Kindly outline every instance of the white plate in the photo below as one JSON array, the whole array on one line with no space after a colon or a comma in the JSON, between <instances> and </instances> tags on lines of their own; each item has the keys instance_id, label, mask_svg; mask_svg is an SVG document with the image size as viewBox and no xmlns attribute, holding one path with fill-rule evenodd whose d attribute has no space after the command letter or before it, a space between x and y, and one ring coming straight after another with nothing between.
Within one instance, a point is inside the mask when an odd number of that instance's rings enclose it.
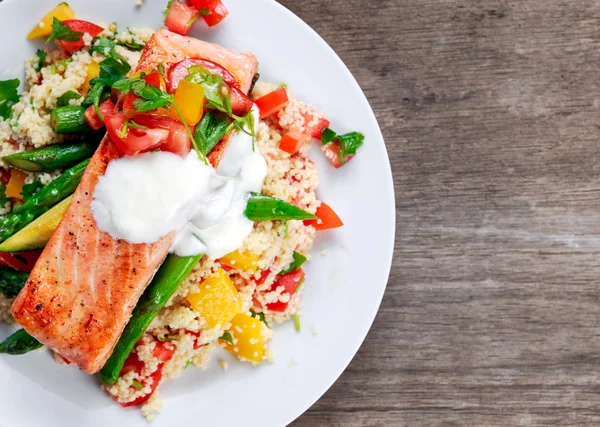
<instances>
[{"instance_id":1,"label":"white plate","mask_svg":"<svg viewBox=\"0 0 600 427\"><path fill-rule=\"evenodd\" d=\"M163 413L151 424L156 427L196 422L188 425L277 427L286 425L311 406L333 383L352 359L370 328L382 298L390 270L395 232L395 202L390 167L382 135L365 96L347 68L327 44L309 27L285 8L272 0L225 0L231 14L222 24L210 30L198 24L191 35L241 51L251 51L259 58L261 79L276 83L284 81L295 96L324 110L338 132L358 130L365 134L366 142L356 158L340 170L334 170L316 148L312 154L320 173L319 197L335 208L346 224L345 228L319 234L307 272L302 313L302 332L296 333L291 323L276 328L272 345L276 361L257 367L235 362L225 354L214 354L208 371L189 369L181 377L162 386ZM103 426L148 426L137 409L122 410L100 390L97 379L55 363L46 351L37 351L26 356L0 356L0 398L2 408L1 425ZM29 43L25 38L31 27L59 0L4 0L0 5L0 25L3 41L0 45L0 79L23 77L23 63L42 43ZM119 27L160 27L166 0L146 0L141 8L135 8L135 0L69 0L79 18L97 22L118 22ZM230 361L227 372L218 366L219 357ZM11 330L3 325L0 332L3 339Z\"/></svg>"}]
</instances>

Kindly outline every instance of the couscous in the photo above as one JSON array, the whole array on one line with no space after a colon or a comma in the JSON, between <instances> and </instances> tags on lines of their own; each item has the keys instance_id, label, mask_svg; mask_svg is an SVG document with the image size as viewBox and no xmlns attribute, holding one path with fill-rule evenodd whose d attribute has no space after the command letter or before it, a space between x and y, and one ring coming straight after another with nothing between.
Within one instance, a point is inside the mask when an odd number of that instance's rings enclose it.
<instances>
[{"instance_id":1,"label":"couscous","mask_svg":"<svg viewBox=\"0 0 600 427\"><path fill-rule=\"evenodd\" d=\"M17 80L0 81L0 152L2 175L0 202L0 320L25 327L0 344L0 353L21 354L46 345L59 363L76 366L91 374L99 372L103 389L123 407L138 406L149 420L162 409L158 385L183 373L189 367L203 368L218 347L237 356L241 362L259 364L274 359L269 346L276 325L293 319L297 331L301 328L300 305L305 279L303 264L309 260L316 232L344 225L331 208L317 198L318 174L307 152L314 139L335 168L349 162L364 139L360 133L337 135L323 113L293 97L286 85L272 85L258 80L256 57L184 37L197 18L214 26L228 15L220 0L205 9L204 0L190 0L191 4L169 1L165 25L172 31L135 28L119 31L117 25L79 21L66 2L49 12L29 35L56 41L59 48L40 50L25 63L24 91L17 95ZM229 364L220 358L223 370Z\"/></svg>"}]
</instances>

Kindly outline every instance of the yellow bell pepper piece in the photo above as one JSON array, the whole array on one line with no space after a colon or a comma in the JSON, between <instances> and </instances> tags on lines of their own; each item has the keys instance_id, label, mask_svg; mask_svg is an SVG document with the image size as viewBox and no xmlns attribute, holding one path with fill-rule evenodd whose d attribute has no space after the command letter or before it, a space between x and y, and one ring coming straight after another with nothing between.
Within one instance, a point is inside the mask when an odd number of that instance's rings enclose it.
<instances>
[{"instance_id":1,"label":"yellow bell pepper piece","mask_svg":"<svg viewBox=\"0 0 600 427\"><path fill-rule=\"evenodd\" d=\"M227 341L221 340L227 350L236 355L251 361L259 363L263 361L265 350L265 345L264 338L262 334L262 325L260 320L244 314L237 314L231 321L232 327L227 331L233 339L233 345Z\"/></svg>"},{"instance_id":2,"label":"yellow bell pepper piece","mask_svg":"<svg viewBox=\"0 0 600 427\"><path fill-rule=\"evenodd\" d=\"M41 37L46 37L51 34L53 19L55 17L61 21L69 20L75 18L75 13L67 3L63 2L46 14L36 25L28 35L26 39L33 39Z\"/></svg>"},{"instance_id":3,"label":"yellow bell pepper piece","mask_svg":"<svg viewBox=\"0 0 600 427\"><path fill-rule=\"evenodd\" d=\"M6 196L12 198L23 200L23 198L21 194L23 187L27 174L24 172L17 169L11 169L11 176L5 191Z\"/></svg>"},{"instance_id":4,"label":"yellow bell pepper piece","mask_svg":"<svg viewBox=\"0 0 600 427\"><path fill-rule=\"evenodd\" d=\"M90 81L95 78L99 77L100 71L100 67L98 63L94 61L87 66L87 73L85 81L82 87L82 93L85 97L90 88Z\"/></svg>"},{"instance_id":5,"label":"yellow bell pepper piece","mask_svg":"<svg viewBox=\"0 0 600 427\"><path fill-rule=\"evenodd\" d=\"M200 313L210 327L214 328L219 325L224 326L230 322L232 318L242 310L242 300L234 284L224 270L219 269L200 284L198 293L187 296L187 299L194 311Z\"/></svg>"},{"instance_id":6,"label":"yellow bell pepper piece","mask_svg":"<svg viewBox=\"0 0 600 427\"><path fill-rule=\"evenodd\" d=\"M174 96L175 97L175 101L181 112L184 119L189 126L194 126L198 124L203 115L204 97L204 88L197 84L185 80L181 80ZM170 112L171 117L179 117L173 105L171 107Z\"/></svg>"},{"instance_id":7,"label":"yellow bell pepper piece","mask_svg":"<svg viewBox=\"0 0 600 427\"><path fill-rule=\"evenodd\" d=\"M241 252L236 250L230 253L219 259L220 263L234 269L241 270L247 272L255 272L258 268L257 264L260 258L260 256L247 251Z\"/></svg>"}]
</instances>

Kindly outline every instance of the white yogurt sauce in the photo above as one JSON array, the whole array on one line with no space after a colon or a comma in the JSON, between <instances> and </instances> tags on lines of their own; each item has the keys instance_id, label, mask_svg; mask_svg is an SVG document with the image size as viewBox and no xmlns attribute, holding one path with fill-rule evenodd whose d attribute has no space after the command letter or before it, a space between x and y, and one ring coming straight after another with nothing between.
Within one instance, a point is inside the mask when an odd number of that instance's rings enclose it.
<instances>
[{"instance_id":1,"label":"white yogurt sauce","mask_svg":"<svg viewBox=\"0 0 600 427\"><path fill-rule=\"evenodd\" d=\"M218 258L240 247L245 237L251 233L254 224L243 215L250 192L260 192L267 173L266 161L257 150L253 150L252 137L243 132L237 132L231 139L217 169L201 161L194 149L184 158L168 152L151 152L131 157L127 156L111 161L95 188L91 208L98 227L116 239L123 239L132 243L152 243L173 231L178 232L170 252L180 256L191 256L204 253L213 258ZM256 107L253 111L256 130L258 127L258 115Z\"/></svg>"}]
</instances>

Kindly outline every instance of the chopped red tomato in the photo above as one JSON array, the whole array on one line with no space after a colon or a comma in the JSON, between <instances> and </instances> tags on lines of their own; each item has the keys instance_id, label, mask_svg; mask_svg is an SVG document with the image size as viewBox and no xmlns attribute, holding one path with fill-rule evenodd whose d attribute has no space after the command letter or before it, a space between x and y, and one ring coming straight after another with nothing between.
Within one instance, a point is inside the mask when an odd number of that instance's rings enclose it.
<instances>
[{"instance_id":1,"label":"chopped red tomato","mask_svg":"<svg viewBox=\"0 0 600 427\"><path fill-rule=\"evenodd\" d=\"M88 33L90 36L95 37L105 30L103 28L90 22L81 20L66 20L62 22L68 27L75 32ZM80 40L72 42L68 41L58 40L59 45L67 52L71 53L82 48L85 44L82 37Z\"/></svg>"},{"instance_id":2,"label":"chopped red tomato","mask_svg":"<svg viewBox=\"0 0 600 427\"><path fill-rule=\"evenodd\" d=\"M92 105L86 109L85 114L85 119L88 126L94 130L99 130L105 126L104 122L97 113L95 106ZM115 107L111 100L109 99L99 106L99 110L103 117L106 117L106 115L109 115L114 112Z\"/></svg>"},{"instance_id":3,"label":"chopped red tomato","mask_svg":"<svg viewBox=\"0 0 600 427\"><path fill-rule=\"evenodd\" d=\"M324 128L330 128L330 121L324 118L320 118L315 121L315 117L309 113L304 113L303 117L305 121L305 133L311 137L320 140L322 139L321 135Z\"/></svg>"},{"instance_id":4,"label":"chopped red tomato","mask_svg":"<svg viewBox=\"0 0 600 427\"><path fill-rule=\"evenodd\" d=\"M258 107L260 111L260 118L262 119L270 116L276 113L282 109L288 104L289 100L287 92L284 88L278 88L278 89L256 100L255 102Z\"/></svg>"},{"instance_id":5,"label":"chopped red tomato","mask_svg":"<svg viewBox=\"0 0 600 427\"><path fill-rule=\"evenodd\" d=\"M206 22L209 27L213 27L219 23L228 16L229 12L221 0L216 0L216 7L209 9L209 13L207 16L203 16L204 21Z\"/></svg>"},{"instance_id":6,"label":"chopped red tomato","mask_svg":"<svg viewBox=\"0 0 600 427\"><path fill-rule=\"evenodd\" d=\"M134 104L135 100L139 98L132 92L127 94L124 100L122 109L124 114L127 118L131 118L136 115ZM163 82L160 74L155 71L148 74L144 77L145 82L150 85L152 85L162 90L164 90Z\"/></svg>"},{"instance_id":7,"label":"chopped red tomato","mask_svg":"<svg viewBox=\"0 0 600 427\"><path fill-rule=\"evenodd\" d=\"M169 361L173 357L175 350L173 345L161 342L157 342L153 351L153 355L163 363Z\"/></svg>"},{"instance_id":8,"label":"chopped red tomato","mask_svg":"<svg viewBox=\"0 0 600 427\"><path fill-rule=\"evenodd\" d=\"M321 146L320 149L324 154L327 159L335 168L339 168L353 158L356 154L350 154L346 155L343 164L340 157L340 145L338 141L333 141Z\"/></svg>"},{"instance_id":9,"label":"chopped red tomato","mask_svg":"<svg viewBox=\"0 0 600 427\"><path fill-rule=\"evenodd\" d=\"M298 287L306 275L301 267L293 272L280 276L274 282L269 291L273 291L282 286L284 287L282 294L289 293L287 294L293 295ZM286 310L290 302L283 303L285 302L278 301L278 302L267 304L266 307L269 311L282 312Z\"/></svg>"},{"instance_id":10,"label":"chopped red tomato","mask_svg":"<svg viewBox=\"0 0 600 427\"><path fill-rule=\"evenodd\" d=\"M23 272L30 273L38 259L42 251L43 250L37 250L35 251L31 251L15 253L0 253L0 265L12 268L18 271Z\"/></svg>"},{"instance_id":11,"label":"chopped red tomato","mask_svg":"<svg viewBox=\"0 0 600 427\"><path fill-rule=\"evenodd\" d=\"M160 365L155 372L152 373L146 380L141 383L145 386L147 382L150 383L151 392L145 395L143 395L131 402L124 403L118 402L123 408L135 406L138 406L146 402L152 395L158 386L162 378L163 365ZM117 397L111 394L111 398L117 402Z\"/></svg>"},{"instance_id":12,"label":"chopped red tomato","mask_svg":"<svg viewBox=\"0 0 600 427\"><path fill-rule=\"evenodd\" d=\"M126 120L123 114L114 113L105 117L105 121L108 134L119 150L125 154L132 156L140 152L149 150L156 147L168 139L169 133L169 129L151 128L143 129L135 127L128 127L124 133L123 130Z\"/></svg>"},{"instance_id":13,"label":"chopped red tomato","mask_svg":"<svg viewBox=\"0 0 600 427\"><path fill-rule=\"evenodd\" d=\"M169 30L181 35L187 35L191 29L192 25L198 14L198 10L195 8L177 0L173 0L166 17L164 24Z\"/></svg>"},{"instance_id":14,"label":"chopped red tomato","mask_svg":"<svg viewBox=\"0 0 600 427\"><path fill-rule=\"evenodd\" d=\"M192 141L184 125L181 121L164 116L153 114L146 113L136 115L133 120L138 124L150 128L155 128L167 130L169 133L167 138L160 146L161 151L168 151L179 155L183 157L189 153L192 148ZM194 130L192 126L191 129L192 134Z\"/></svg>"},{"instance_id":15,"label":"chopped red tomato","mask_svg":"<svg viewBox=\"0 0 600 427\"><path fill-rule=\"evenodd\" d=\"M188 330L186 330L186 333L195 337L195 340L193 345L193 349L196 350L200 348L204 347L205 344L201 344L199 341L201 334L200 332L196 332Z\"/></svg>"},{"instance_id":16,"label":"chopped red tomato","mask_svg":"<svg viewBox=\"0 0 600 427\"><path fill-rule=\"evenodd\" d=\"M290 131L283 136L280 142L279 147L281 150L286 152L291 155L293 155L298 152L301 147L310 137L298 131Z\"/></svg>"},{"instance_id":17,"label":"chopped red tomato","mask_svg":"<svg viewBox=\"0 0 600 427\"><path fill-rule=\"evenodd\" d=\"M133 352L128 356L119 375L122 376L132 371L138 374L141 374L144 368L144 362L138 359L137 353Z\"/></svg>"},{"instance_id":18,"label":"chopped red tomato","mask_svg":"<svg viewBox=\"0 0 600 427\"><path fill-rule=\"evenodd\" d=\"M189 73L189 68L194 65L201 66L211 73L222 77L225 82L229 87L230 102L233 114L240 116L247 114L252 108L253 104L246 94L239 89L239 83L231 73L223 67L216 63L203 59L186 59L172 66L168 73L168 93L175 93L179 85L180 81L184 79Z\"/></svg>"},{"instance_id":19,"label":"chopped red tomato","mask_svg":"<svg viewBox=\"0 0 600 427\"><path fill-rule=\"evenodd\" d=\"M261 271L259 279L256 280L256 285L262 285L266 280L271 273L271 271L270 269L266 269L266 270Z\"/></svg>"},{"instance_id":20,"label":"chopped red tomato","mask_svg":"<svg viewBox=\"0 0 600 427\"><path fill-rule=\"evenodd\" d=\"M312 226L319 231L342 227L344 224L340 218L330 206L323 202L322 201L320 206L316 212L316 216L319 218L315 220L305 220L304 225L308 226Z\"/></svg>"}]
</instances>

